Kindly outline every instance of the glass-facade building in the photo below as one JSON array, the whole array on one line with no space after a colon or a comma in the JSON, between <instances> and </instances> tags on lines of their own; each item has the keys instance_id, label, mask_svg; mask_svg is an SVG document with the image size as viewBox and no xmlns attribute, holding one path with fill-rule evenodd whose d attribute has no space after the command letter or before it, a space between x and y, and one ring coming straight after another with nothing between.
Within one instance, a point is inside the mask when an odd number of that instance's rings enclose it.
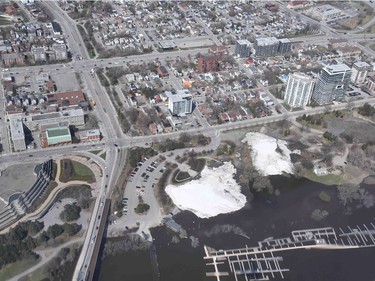
<instances>
[{"instance_id":1,"label":"glass-facade building","mask_svg":"<svg viewBox=\"0 0 375 281\"><path fill-rule=\"evenodd\" d=\"M342 64L331 65L324 67L318 79L312 96L314 101L321 105L330 103L333 101L341 101L343 100L350 81L352 71L350 67L345 64L341 63Z\"/></svg>"}]
</instances>

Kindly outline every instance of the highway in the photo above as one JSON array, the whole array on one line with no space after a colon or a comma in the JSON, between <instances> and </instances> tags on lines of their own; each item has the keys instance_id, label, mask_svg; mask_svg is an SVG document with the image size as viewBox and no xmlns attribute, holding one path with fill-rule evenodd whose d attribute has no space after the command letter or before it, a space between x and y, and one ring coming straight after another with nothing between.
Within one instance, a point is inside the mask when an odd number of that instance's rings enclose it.
<instances>
[{"instance_id":1,"label":"highway","mask_svg":"<svg viewBox=\"0 0 375 281\"><path fill-rule=\"evenodd\" d=\"M105 139L99 143L69 145L62 147L52 147L44 149L39 148L34 150L15 153L10 152L9 136L1 140L6 151L0 159L0 164L10 165L14 163L48 159L57 155L68 155L76 153L81 153L96 149L106 149L107 153L106 160L97 162L102 167L103 173L101 188L94 207L93 212L80 256L75 269L73 280L86 280L89 273L87 270L94 252L96 243L100 243L96 238L98 229L103 219L104 204L117 180L126 156L125 152L127 148L156 141L160 142L179 137L180 132L175 132L157 135L131 137L123 134L117 119L116 111L104 88L102 87L96 74L92 76L89 72L94 68L101 68L115 66L125 66L129 63L133 64L160 59L174 58L207 52L208 48L203 48L188 50L179 50L171 52L146 54L129 57L102 59L90 59L81 37L76 27L76 22L68 17L66 13L59 8L57 3L53 1L42 1L43 5L45 5L61 25L68 43L69 49L76 55L82 56L82 60L74 60L70 63L38 66L15 67L9 70L13 73L26 74L39 72L41 68L52 75L76 72L80 74L83 83L87 88L86 94L98 102L94 110L98 118L100 127ZM219 136L221 131L226 131L270 123L287 119L293 119L303 115L322 113L326 111L326 107L319 107L265 117L223 124L212 127L202 117L198 111L193 112L204 127L191 129L184 131L189 134L203 133L210 136L212 140L210 147L216 147L220 141ZM319 25L326 34L325 35L302 37L293 39L317 44L318 41L324 44L331 38L345 38L354 43L363 41L363 35L357 34L338 35L330 28L296 12L292 11L306 21ZM6 130L5 114L4 108L0 108L0 116L3 120L0 128L2 139ZM367 99L352 102L354 106L360 106L367 102L371 104L375 103L374 99ZM347 104L331 105L331 110L345 109ZM206 30L210 38L219 45L218 39L211 32ZM375 53L362 46L365 52L375 57ZM1 96L3 102L4 93L0 92ZM280 5L282 10L284 5ZM233 51L233 46L229 47ZM371 41L375 39L370 37Z\"/></svg>"}]
</instances>

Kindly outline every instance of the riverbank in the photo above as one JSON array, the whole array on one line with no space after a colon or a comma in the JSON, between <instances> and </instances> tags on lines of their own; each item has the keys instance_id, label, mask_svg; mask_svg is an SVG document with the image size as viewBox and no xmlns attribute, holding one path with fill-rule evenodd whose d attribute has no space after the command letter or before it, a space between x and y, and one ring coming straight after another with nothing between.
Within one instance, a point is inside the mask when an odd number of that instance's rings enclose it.
<instances>
[{"instance_id":1,"label":"riverbank","mask_svg":"<svg viewBox=\"0 0 375 281\"><path fill-rule=\"evenodd\" d=\"M288 237L292 230L330 226L339 227L354 226L375 221L374 207L368 209L355 202L346 206L342 205L337 198L336 189L304 179L297 179L293 177L275 176L270 179L275 188L280 191L280 195L271 195L267 193L256 193L252 202L246 204L245 208L230 214L224 214L208 219L200 219L191 212L185 211L173 217L187 232L188 236L198 237L200 247L192 248L190 239L181 239L179 243L172 243L172 239L175 234L164 226L156 227L151 230L156 247L161 281L173 281L210 280L205 278L205 267L203 259L203 244L218 249L224 249L256 245L258 241L262 240L268 237ZM328 280L332 281L353 280L373 281L375 276L372 267L365 267L369 260L375 259L375 251L357 250L336 252L326 251L293 251L287 254L281 253L284 258L283 266L290 268L291 272L287 276L287 280ZM111 272L106 265L106 261L103 261L102 280L126 271L126 267L133 271L139 270L138 274L142 275L142 268L134 262L124 263L122 256L111 260ZM310 216L315 209L319 209L328 211L328 216L320 221L314 219ZM322 191L331 197L330 203L320 199L319 195ZM375 184L369 185L361 184L368 192L375 193ZM317 265L325 265L321 275L316 275ZM362 269L353 276L353 267ZM336 258L333 264L331 257ZM334 269L339 267L339 271ZM246 234L247 238L242 233Z\"/></svg>"}]
</instances>

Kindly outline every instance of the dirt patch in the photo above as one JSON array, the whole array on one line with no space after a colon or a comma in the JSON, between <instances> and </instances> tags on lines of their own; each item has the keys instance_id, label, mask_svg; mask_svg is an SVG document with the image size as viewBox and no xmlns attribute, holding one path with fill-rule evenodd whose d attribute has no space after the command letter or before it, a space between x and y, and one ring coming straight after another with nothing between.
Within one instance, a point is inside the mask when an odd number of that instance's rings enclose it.
<instances>
[{"instance_id":1,"label":"dirt patch","mask_svg":"<svg viewBox=\"0 0 375 281\"><path fill-rule=\"evenodd\" d=\"M28 190L34 183L36 179L36 174L34 174L34 169L37 163L30 163L26 164L19 164L8 167L2 171L0 178L0 196L7 201L10 195L16 192L22 192Z\"/></svg>"}]
</instances>

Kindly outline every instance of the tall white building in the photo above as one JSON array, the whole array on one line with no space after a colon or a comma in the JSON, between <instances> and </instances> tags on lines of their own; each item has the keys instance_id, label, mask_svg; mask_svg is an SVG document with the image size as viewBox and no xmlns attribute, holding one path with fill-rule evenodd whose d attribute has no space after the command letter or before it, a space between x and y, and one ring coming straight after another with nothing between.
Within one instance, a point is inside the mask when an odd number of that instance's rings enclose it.
<instances>
[{"instance_id":1,"label":"tall white building","mask_svg":"<svg viewBox=\"0 0 375 281\"><path fill-rule=\"evenodd\" d=\"M290 74L288 80L286 89L284 97L285 102L292 107L302 107L306 106L309 102L314 88L315 80L309 76L301 73L297 73L293 74Z\"/></svg>"},{"instance_id":2,"label":"tall white building","mask_svg":"<svg viewBox=\"0 0 375 281\"><path fill-rule=\"evenodd\" d=\"M174 95L172 94L168 95L168 107L172 115L183 116L192 112L192 96L188 90L178 90L176 94Z\"/></svg>"},{"instance_id":3,"label":"tall white building","mask_svg":"<svg viewBox=\"0 0 375 281\"><path fill-rule=\"evenodd\" d=\"M13 116L9 118L10 120L10 133L14 151L21 151L26 150L25 136L24 132L23 127L22 117L18 116Z\"/></svg>"},{"instance_id":4,"label":"tall white building","mask_svg":"<svg viewBox=\"0 0 375 281\"><path fill-rule=\"evenodd\" d=\"M357 62L353 64L351 77L351 81L352 83L357 85L361 85L364 83L368 73L371 69L371 67L368 63L364 62Z\"/></svg>"}]
</instances>

